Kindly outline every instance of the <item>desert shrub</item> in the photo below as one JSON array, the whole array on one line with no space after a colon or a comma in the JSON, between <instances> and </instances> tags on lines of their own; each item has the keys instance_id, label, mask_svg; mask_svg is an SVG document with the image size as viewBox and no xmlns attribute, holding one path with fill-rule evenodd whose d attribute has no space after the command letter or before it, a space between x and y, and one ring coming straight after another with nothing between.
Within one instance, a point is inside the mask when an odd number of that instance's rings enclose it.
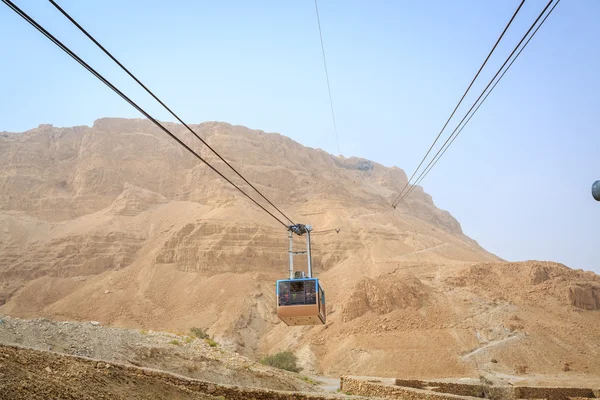
<instances>
[{"instance_id":1,"label":"desert shrub","mask_svg":"<svg viewBox=\"0 0 600 400\"><path fill-rule=\"evenodd\" d=\"M301 379L306 382L312 385L318 385L321 383L318 381L316 381L307 376L303 376Z\"/></svg>"},{"instance_id":2,"label":"desert shrub","mask_svg":"<svg viewBox=\"0 0 600 400\"><path fill-rule=\"evenodd\" d=\"M261 364L270 366L286 370L292 372L299 372L303 369L297 365L297 357L292 353L288 351L280 352L273 355L269 355L263 358L260 362Z\"/></svg>"},{"instance_id":3,"label":"desert shrub","mask_svg":"<svg viewBox=\"0 0 600 400\"><path fill-rule=\"evenodd\" d=\"M172 340L168 343L170 344L179 346L180 344L181 343L177 340L176 339Z\"/></svg>"},{"instance_id":4,"label":"desert shrub","mask_svg":"<svg viewBox=\"0 0 600 400\"><path fill-rule=\"evenodd\" d=\"M203 340L211 347L217 347L218 345L218 343L212 339L211 338L207 338Z\"/></svg>"},{"instance_id":5,"label":"desert shrub","mask_svg":"<svg viewBox=\"0 0 600 400\"><path fill-rule=\"evenodd\" d=\"M197 372L199 368L198 367L196 364L191 363L186 366L188 373L193 373Z\"/></svg>"},{"instance_id":6,"label":"desert shrub","mask_svg":"<svg viewBox=\"0 0 600 400\"><path fill-rule=\"evenodd\" d=\"M194 327L193 327L190 329L191 335L199 339L207 339L211 337L207 334L206 329Z\"/></svg>"},{"instance_id":7,"label":"desert shrub","mask_svg":"<svg viewBox=\"0 0 600 400\"><path fill-rule=\"evenodd\" d=\"M489 386L493 385L493 381L492 381L484 376L482 375L479 376L480 382L481 384L485 386Z\"/></svg>"}]
</instances>

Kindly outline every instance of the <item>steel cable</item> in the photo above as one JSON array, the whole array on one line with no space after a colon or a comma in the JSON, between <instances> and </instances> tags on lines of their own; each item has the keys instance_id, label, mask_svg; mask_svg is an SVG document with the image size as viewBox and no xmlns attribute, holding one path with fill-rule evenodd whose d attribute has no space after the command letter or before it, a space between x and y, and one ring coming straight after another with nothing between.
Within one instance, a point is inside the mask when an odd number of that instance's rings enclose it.
<instances>
[{"instance_id":1,"label":"steel cable","mask_svg":"<svg viewBox=\"0 0 600 400\"><path fill-rule=\"evenodd\" d=\"M260 191L253 185L215 150L204 140L186 123L162 101L127 68L120 62L73 18L53 0L49 0L52 5L56 8L86 36L110 58L134 80L149 94L159 103L174 117L183 125L198 139L243 180L247 184L253 189L276 210L288 220L292 225L296 224L292 220L277 207Z\"/></svg>"},{"instance_id":2,"label":"steel cable","mask_svg":"<svg viewBox=\"0 0 600 400\"><path fill-rule=\"evenodd\" d=\"M332 116L337 145L338 150L338 154L342 155L341 154L336 120L331 92L327 65L326 60L324 45L322 34L321 26L318 8L317 0L315 0L315 7L318 25L319 30L320 40L322 50L322 54L324 66L326 77L328 91Z\"/></svg>"},{"instance_id":3,"label":"steel cable","mask_svg":"<svg viewBox=\"0 0 600 400\"><path fill-rule=\"evenodd\" d=\"M559 3L561 0L557 0L556 2L519 51L491 88L480 103L481 95L473 105L469 111L457 126L446 142L419 176L407 193L403 196L401 200L404 200L427 175L433 168L451 145L488 97L526 47ZM522 44L523 40L527 37L531 30L537 23L553 0L551 0L527 32L499 70L482 93L482 95L485 93L489 86L495 79L503 68L513 55L516 49ZM473 108L479 101L479 103L475 109L470 115L461 128L460 126Z\"/></svg>"},{"instance_id":4,"label":"steel cable","mask_svg":"<svg viewBox=\"0 0 600 400\"><path fill-rule=\"evenodd\" d=\"M70 56L106 85L147 118L201 161L263 210L285 227L289 227L245 192L211 165L203 158L183 142L160 123L134 102L77 55L40 25L22 10L9 0L2 0L5 4L19 15Z\"/></svg>"},{"instance_id":5,"label":"steel cable","mask_svg":"<svg viewBox=\"0 0 600 400\"><path fill-rule=\"evenodd\" d=\"M410 183L437 142L469 91L474 83L501 40L523 5L526 0L522 0L517 9L516 9L508 23L496 41L493 47L487 56L457 104L430 147L411 176L394 201L391 205L395 208L399 200Z\"/></svg>"}]
</instances>

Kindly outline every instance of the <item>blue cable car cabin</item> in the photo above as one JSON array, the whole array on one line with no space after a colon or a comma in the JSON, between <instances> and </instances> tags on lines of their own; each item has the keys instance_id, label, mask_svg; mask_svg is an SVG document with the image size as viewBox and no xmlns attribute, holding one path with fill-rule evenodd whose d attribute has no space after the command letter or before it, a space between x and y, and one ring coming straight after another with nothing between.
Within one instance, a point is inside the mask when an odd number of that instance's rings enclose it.
<instances>
[{"instance_id":1,"label":"blue cable car cabin","mask_svg":"<svg viewBox=\"0 0 600 400\"><path fill-rule=\"evenodd\" d=\"M276 289L277 301L277 314L280 319L289 326L310 325L320 325L326 323L326 312L325 293L317 278L300 278L296 279L278 280Z\"/></svg>"},{"instance_id":2,"label":"blue cable car cabin","mask_svg":"<svg viewBox=\"0 0 600 400\"><path fill-rule=\"evenodd\" d=\"M277 315L287 326L312 325L320 325L326 323L326 312L325 293L317 278L312 278L312 262L311 257L310 234L313 228L309 225L297 224L288 226L289 236L289 279L279 280L276 283ZM294 271L293 257L297 255L307 255L308 276L302 271ZM306 234L306 251L294 251L293 246L293 234L300 236Z\"/></svg>"}]
</instances>

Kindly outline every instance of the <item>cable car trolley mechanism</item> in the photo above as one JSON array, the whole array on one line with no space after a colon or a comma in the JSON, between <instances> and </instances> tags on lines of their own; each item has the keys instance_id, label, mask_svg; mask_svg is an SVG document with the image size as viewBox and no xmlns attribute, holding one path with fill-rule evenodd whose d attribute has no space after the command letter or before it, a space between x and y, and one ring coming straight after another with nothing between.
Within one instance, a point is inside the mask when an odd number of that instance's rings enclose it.
<instances>
[{"instance_id":1,"label":"cable car trolley mechanism","mask_svg":"<svg viewBox=\"0 0 600 400\"><path fill-rule=\"evenodd\" d=\"M289 279L282 280L278 280L276 286L277 308L277 314L280 319L289 326L308 325L320 325L326 323L326 314L325 293L318 279L312 277L312 268L310 234L312 230L310 225L297 224L289 226ZM293 257L296 255L307 255L307 277L303 271L294 271ZM302 235L306 234L306 251L293 251L293 234Z\"/></svg>"}]
</instances>

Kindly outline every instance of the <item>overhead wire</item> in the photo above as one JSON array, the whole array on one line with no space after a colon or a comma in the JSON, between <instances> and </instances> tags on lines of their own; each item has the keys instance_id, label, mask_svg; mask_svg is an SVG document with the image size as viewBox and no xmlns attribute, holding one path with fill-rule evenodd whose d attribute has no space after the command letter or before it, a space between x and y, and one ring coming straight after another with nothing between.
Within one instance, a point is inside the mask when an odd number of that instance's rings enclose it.
<instances>
[{"instance_id":1,"label":"overhead wire","mask_svg":"<svg viewBox=\"0 0 600 400\"><path fill-rule=\"evenodd\" d=\"M259 190L252 184L235 168L227 161L212 147L203 139L170 108L162 101L126 67L118 60L85 29L58 4L53 0L49 0L52 5L56 8L72 23L112 60L160 104L190 132L198 139L245 182L286 219L293 225L296 225L291 219L276 206Z\"/></svg>"},{"instance_id":2,"label":"overhead wire","mask_svg":"<svg viewBox=\"0 0 600 400\"><path fill-rule=\"evenodd\" d=\"M491 93L522 52L529 43L546 20L561 0L558 0L533 33L529 38L524 45L504 71L500 77L494 84L480 103L460 129L444 149L442 153L439 155L435 161L429 168L423 177L414 184L417 185L425 178L431 169L433 169L439 160L444 154L471 119L478 110L479 108Z\"/></svg>"},{"instance_id":3,"label":"overhead wire","mask_svg":"<svg viewBox=\"0 0 600 400\"><path fill-rule=\"evenodd\" d=\"M495 43L482 64L455 107L447 120L433 142L430 147L409 179L393 202L392 205L394 208L416 174L439 139L445 129L456 112L481 72L485 66L501 40L524 4L525 0L522 0L509 21Z\"/></svg>"},{"instance_id":4,"label":"overhead wire","mask_svg":"<svg viewBox=\"0 0 600 400\"><path fill-rule=\"evenodd\" d=\"M254 199L214 167L176 136L128 97L76 54L23 11L10 0L2 0L4 3L56 45L75 60L97 78L111 89L132 106L187 150L249 199L287 229L287 225L272 213Z\"/></svg>"},{"instance_id":5,"label":"overhead wire","mask_svg":"<svg viewBox=\"0 0 600 400\"><path fill-rule=\"evenodd\" d=\"M320 19L318 7L317 0L315 0L315 8L319 31L320 40L323 60L326 78L329 97L331 111L336 139L338 154L342 155L341 154L339 139L336 120L333 103L328 72L323 39Z\"/></svg>"},{"instance_id":6,"label":"overhead wire","mask_svg":"<svg viewBox=\"0 0 600 400\"><path fill-rule=\"evenodd\" d=\"M504 67L507 61L511 58L515 51L521 44L523 40L530 33L531 27L526 33L519 43L496 74L488 84L480 96L473 105L469 111L457 126L450 136L424 170L419 176L417 180L412 186L409 191L405 194L401 200L406 199L418 185L426 176L444 154L481 106L516 60L529 42L532 39L560 1L558 0L533 33L508 66L503 72L499 79L495 83L472 113L473 108L479 101L490 85L498 75L498 74ZM551 0L542 12L540 16L545 12L547 8L553 0ZM533 28L538 21L540 17L538 17L532 26ZM461 128L460 126L468 115L469 117L464 123Z\"/></svg>"},{"instance_id":7,"label":"overhead wire","mask_svg":"<svg viewBox=\"0 0 600 400\"><path fill-rule=\"evenodd\" d=\"M312 235L328 234L331 233L335 232L336 234L340 232L342 230L339 228L331 228L333 229L328 229L316 231L312 231L311 234Z\"/></svg>"},{"instance_id":8,"label":"overhead wire","mask_svg":"<svg viewBox=\"0 0 600 400\"><path fill-rule=\"evenodd\" d=\"M401 201L408 197L433 168L445 153L488 97L526 47L560 2L560 0L556 1L553 6L517 53L514 58L512 58L515 52L520 46L552 2L553 0L549 2L529 29L490 82L465 116L457 126L446 142L419 176L415 182L402 198ZM491 84L506 65L511 58L513 59L495 82L489 91L487 90ZM477 106L471 114L473 107L479 102ZM481 96L487 91L480 103ZM468 118L464 124L462 123L468 115Z\"/></svg>"}]
</instances>

